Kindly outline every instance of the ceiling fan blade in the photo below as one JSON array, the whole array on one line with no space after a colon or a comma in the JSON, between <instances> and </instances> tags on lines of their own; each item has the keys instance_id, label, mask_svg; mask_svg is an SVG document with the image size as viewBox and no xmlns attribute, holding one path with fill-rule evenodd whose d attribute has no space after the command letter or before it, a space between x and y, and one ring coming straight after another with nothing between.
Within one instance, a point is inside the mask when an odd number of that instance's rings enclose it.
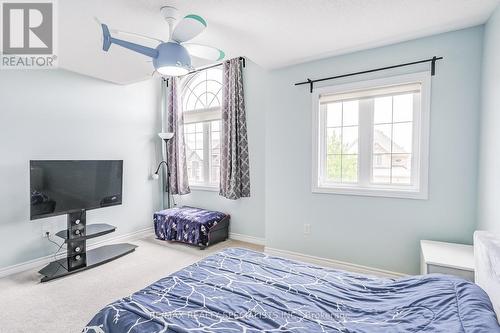
<instances>
[{"instance_id":1,"label":"ceiling fan blade","mask_svg":"<svg viewBox=\"0 0 500 333\"><path fill-rule=\"evenodd\" d=\"M100 21L98 17L94 16L94 20L96 21L99 26L101 26L102 22Z\"/></svg>"},{"instance_id":2,"label":"ceiling fan blade","mask_svg":"<svg viewBox=\"0 0 500 333\"><path fill-rule=\"evenodd\" d=\"M101 23L101 26L103 34L103 51L109 51L111 44L115 44L133 51L147 56L153 58L158 58L158 51L155 49L149 47L134 43L124 40L112 37L109 29L107 25Z\"/></svg>"},{"instance_id":3,"label":"ceiling fan blade","mask_svg":"<svg viewBox=\"0 0 500 333\"><path fill-rule=\"evenodd\" d=\"M164 43L164 41L160 39L152 37L147 36L142 34L125 31L111 28L104 24L106 28L110 34L113 33L111 34L119 35L136 37L148 40L152 40L160 43ZM94 17L94 19L101 28L103 24L97 17Z\"/></svg>"},{"instance_id":4,"label":"ceiling fan blade","mask_svg":"<svg viewBox=\"0 0 500 333\"><path fill-rule=\"evenodd\" d=\"M225 53L221 50L213 47L200 44L192 43L183 43L182 45L188 50L189 54L195 57L209 60L214 61L219 61L225 58Z\"/></svg>"},{"instance_id":5,"label":"ceiling fan blade","mask_svg":"<svg viewBox=\"0 0 500 333\"><path fill-rule=\"evenodd\" d=\"M164 41L160 39L152 37L147 36L142 34L125 31L114 29L110 29L110 32L117 35L130 36L139 38L149 40L155 41L159 43L164 43Z\"/></svg>"},{"instance_id":6,"label":"ceiling fan blade","mask_svg":"<svg viewBox=\"0 0 500 333\"><path fill-rule=\"evenodd\" d=\"M207 27L207 23L203 18L195 14L191 14L186 16L178 23L174 29L172 34L171 39L176 41L180 43L190 40L198 35Z\"/></svg>"},{"instance_id":7,"label":"ceiling fan blade","mask_svg":"<svg viewBox=\"0 0 500 333\"><path fill-rule=\"evenodd\" d=\"M194 56L190 56L191 58L191 64L195 70L196 69L197 69L205 67L213 64L213 62L205 59L199 58Z\"/></svg>"}]
</instances>

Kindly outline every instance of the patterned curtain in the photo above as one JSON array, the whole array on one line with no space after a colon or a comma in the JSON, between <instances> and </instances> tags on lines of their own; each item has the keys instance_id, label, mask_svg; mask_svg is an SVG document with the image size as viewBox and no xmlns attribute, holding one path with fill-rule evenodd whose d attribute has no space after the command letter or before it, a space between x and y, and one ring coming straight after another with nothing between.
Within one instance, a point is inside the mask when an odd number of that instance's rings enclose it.
<instances>
[{"instance_id":1,"label":"patterned curtain","mask_svg":"<svg viewBox=\"0 0 500 333\"><path fill-rule=\"evenodd\" d=\"M250 196L250 173L246 118L244 99L242 68L241 62L238 57L223 63L222 121L221 163L220 176L220 195L229 199L237 199Z\"/></svg>"},{"instance_id":2,"label":"patterned curtain","mask_svg":"<svg viewBox=\"0 0 500 333\"><path fill-rule=\"evenodd\" d=\"M168 169L170 173L170 179L169 181L171 194L179 194L181 195L190 193L190 190L187 175L187 170L183 122L183 115L182 108L180 104L179 80L177 77L169 78L167 90L166 91L167 105L167 132L173 132L174 134L173 138L169 140L167 145L168 153Z\"/></svg>"}]
</instances>

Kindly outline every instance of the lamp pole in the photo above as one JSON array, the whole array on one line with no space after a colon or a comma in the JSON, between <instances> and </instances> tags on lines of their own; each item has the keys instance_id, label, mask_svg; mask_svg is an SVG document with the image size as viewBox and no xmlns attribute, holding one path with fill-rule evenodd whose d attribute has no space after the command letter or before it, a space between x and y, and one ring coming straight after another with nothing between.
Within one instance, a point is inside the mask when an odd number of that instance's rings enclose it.
<instances>
[{"instance_id":1,"label":"lamp pole","mask_svg":"<svg viewBox=\"0 0 500 333\"><path fill-rule=\"evenodd\" d=\"M165 139L166 147L166 155L165 153L167 163L166 164L167 175L166 180L166 184L167 202L167 209L170 209L170 169L168 165L168 139Z\"/></svg>"},{"instance_id":2,"label":"lamp pole","mask_svg":"<svg viewBox=\"0 0 500 333\"><path fill-rule=\"evenodd\" d=\"M164 133L159 133L158 135L165 143L165 158L166 160L161 161L159 164L155 173L156 176L158 176L159 170L162 164L166 165L167 172L166 187L165 191L167 192L167 209L171 208L170 207L170 169L168 166L168 144L169 140L173 138L174 134L175 133L167 132L162 132Z\"/></svg>"}]
</instances>

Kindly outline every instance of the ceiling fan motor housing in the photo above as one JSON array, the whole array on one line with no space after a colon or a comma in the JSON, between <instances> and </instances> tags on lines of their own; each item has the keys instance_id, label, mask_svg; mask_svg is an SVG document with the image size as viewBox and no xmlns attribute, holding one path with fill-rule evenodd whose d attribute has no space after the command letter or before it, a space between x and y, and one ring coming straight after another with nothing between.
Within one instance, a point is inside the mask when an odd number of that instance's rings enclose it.
<instances>
[{"instance_id":1,"label":"ceiling fan motor housing","mask_svg":"<svg viewBox=\"0 0 500 333\"><path fill-rule=\"evenodd\" d=\"M157 58L153 58L153 64L156 70L163 67L178 67L187 69L191 69L191 59L189 54L185 47L180 44L176 42L169 42L165 43L161 43L156 49L158 52Z\"/></svg>"}]
</instances>

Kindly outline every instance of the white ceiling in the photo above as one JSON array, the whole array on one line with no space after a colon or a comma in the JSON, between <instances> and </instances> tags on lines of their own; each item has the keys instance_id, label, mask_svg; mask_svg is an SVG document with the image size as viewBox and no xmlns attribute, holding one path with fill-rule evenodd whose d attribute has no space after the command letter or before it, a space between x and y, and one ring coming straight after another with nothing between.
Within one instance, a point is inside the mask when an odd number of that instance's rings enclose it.
<instances>
[{"instance_id":1,"label":"white ceiling","mask_svg":"<svg viewBox=\"0 0 500 333\"><path fill-rule=\"evenodd\" d=\"M168 26L159 14L159 7L169 4L177 7L183 15L194 13L204 17L208 23L208 28L192 41L215 46L224 50L228 57L245 56L265 68L273 69L312 60L368 48L385 45L443 32L455 30L484 23L497 5L499 0L174 0L170 1L152 0L58 0L59 58L60 67L113 82L125 84L149 78L154 68L147 58L114 45L108 54L101 50L101 30L94 20L95 16L113 28L164 38L168 33Z\"/></svg>"}]
</instances>

